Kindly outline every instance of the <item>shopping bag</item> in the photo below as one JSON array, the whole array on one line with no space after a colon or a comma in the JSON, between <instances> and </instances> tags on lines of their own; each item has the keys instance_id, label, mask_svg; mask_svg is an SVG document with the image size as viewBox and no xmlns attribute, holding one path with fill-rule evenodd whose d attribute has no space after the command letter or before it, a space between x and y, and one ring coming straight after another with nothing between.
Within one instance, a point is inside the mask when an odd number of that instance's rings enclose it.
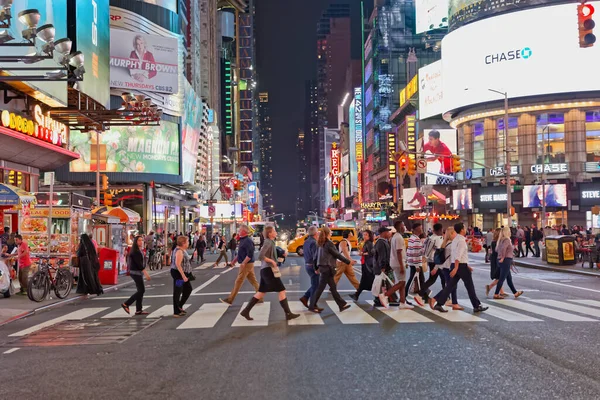
<instances>
[{"instance_id":1,"label":"shopping bag","mask_svg":"<svg viewBox=\"0 0 600 400\"><path fill-rule=\"evenodd\" d=\"M385 275L386 274L382 273L380 274L375 276L372 287L372 292L373 296L377 297L381 292L381 289L383 281Z\"/></svg>"}]
</instances>

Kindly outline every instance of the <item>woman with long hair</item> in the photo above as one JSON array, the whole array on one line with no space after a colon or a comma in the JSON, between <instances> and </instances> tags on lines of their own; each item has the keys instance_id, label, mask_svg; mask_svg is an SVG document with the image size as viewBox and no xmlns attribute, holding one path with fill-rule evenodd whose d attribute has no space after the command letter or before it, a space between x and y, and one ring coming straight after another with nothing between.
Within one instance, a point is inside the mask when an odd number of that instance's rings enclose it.
<instances>
[{"instance_id":1,"label":"woman with long hair","mask_svg":"<svg viewBox=\"0 0 600 400\"><path fill-rule=\"evenodd\" d=\"M520 297L523 293L523 291L517 291L515 288L512 280L511 269L514 253L514 247L511 238L510 228L504 226L500 233L497 248L498 258L498 262L500 273L499 279L496 288L494 299L504 299L500 294L505 279L515 298Z\"/></svg>"},{"instance_id":2,"label":"woman with long hair","mask_svg":"<svg viewBox=\"0 0 600 400\"><path fill-rule=\"evenodd\" d=\"M445 279L446 285L451 281L450 273L451 269L454 264L451 255L451 245L457 234L456 233L453 227L447 227L444 238L440 248L445 250L444 257L445 260L441 267L441 271ZM464 308L458 304L457 295L457 291L456 287L451 291L452 310L464 310Z\"/></svg>"},{"instance_id":3,"label":"woman with long hair","mask_svg":"<svg viewBox=\"0 0 600 400\"><path fill-rule=\"evenodd\" d=\"M362 264L361 269L362 273L359 287L355 293L349 296L356 302L363 291L370 291L373 285L374 277L373 267L374 261L374 237L373 232L369 230L365 230L363 233L364 244L361 252Z\"/></svg>"},{"instance_id":4,"label":"woman with long hair","mask_svg":"<svg viewBox=\"0 0 600 400\"><path fill-rule=\"evenodd\" d=\"M260 283L258 291L252 298L245 309L241 311L240 315L244 317L248 320L254 320L250 315L250 311L258 302L262 300L267 292L277 292L280 304L284 311L286 316L286 320L291 320L299 317L300 315L291 312L287 299L285 287L281 279L281 274L277 262L277 254L275 241L277 234L274 227L268 226L264 228L263 235L265 240L259 254L259 258L262 262L262 268L260 272Z\"/></svg>"},{"instance_id":5,"label":"woman with long hair","mask_svg":"<svg viewBox=\"0 0 600 400\"><path fill-rule=\"evenodd\" d=\"M127 314L130 314L129 306L131 306L135 301L136 305L136 310L135 315L146 315L149 313L142 310L143 296L145 292L145 288L143 278L145 276L146 280L150 280L150 276L145 268L144 261L144 256L142 252L143 244L144 241L143 236L139 235L134 238L131 250L128 257L129 274L135 283L136 287L136 292L125 302L121 304L121 306Z\"/></svg>"},{"instance_id":6,"label":"woman with long hair","mask_svg":"<svg viewBox=\"0 0 600 400\"><path fill-rule=\"evenodd\" d=\"M499 238L502 228L495 228L493 238L491 245L492 252L490 258L490 278L492 281L491 283L485 286L486 292L486 296L490 296L489 295L490 290L497 285L500 275L500 271L497 260L498 258L497 247ZM505 291L501 290L500 295L505 296L504 292Z\"/></svg>"},{"instance_id":7,"label":"woman with long hair","mask_svg":"<svg viewBox=\"0 0 600 400\"><path fill-rule=\"evenodd\" d=\"M312 295L310 301L309 310L316 313L320 313L321 309L316 308L316 304L325 288L328 284L329 289L341 312L351 307L347 302L342 299L337 290L334 278L336 265L336 259L352 266L356 264L356 261L348 259L341 254L331 240L331 230L327 227L323 227L320 232L317 242L318 250L318 259L316 267L320 274L320 279L318 288Z\"/></svg>"},{"instance_id":8,"label":"woman with long hair","mask_svg":"<svg viewBox=\"0 0 600 400\"><path fill-rule=\"evenodd\" d=\"M187 314L184 308L185 304L192 292L192 286L189 279L192 275L192 270L190 257L187 253L187 249L189 248L189 237L181 235L176 240L176 246L173 252L173 254L170 272L174 282L173 291L173 299L174 317L181 317Z\"/></svg>"},{"instance_id":9,"label":"woman with long hair","mask_svg":"<svg viewBox=\"0 0 600 400\"><path fill-rule=\"evenodd\" d=\"M98 295L103 294L103 289L100 283L98 274L100 268L98 256L96 251L96 247L90 237L86 234L81 234L80 243L77 252L79 270L76 293L81 294L94 294Z\"/></svg>"}]
</instances>

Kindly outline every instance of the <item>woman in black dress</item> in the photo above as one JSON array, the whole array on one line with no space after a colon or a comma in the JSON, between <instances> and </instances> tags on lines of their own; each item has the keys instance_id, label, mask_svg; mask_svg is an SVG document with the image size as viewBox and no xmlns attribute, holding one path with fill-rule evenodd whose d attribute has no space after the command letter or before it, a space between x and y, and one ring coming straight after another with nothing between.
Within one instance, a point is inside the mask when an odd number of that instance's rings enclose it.
<instances>
[{"instance_id":1,"label":"woman in black dress","mask_svg":"<svg viewBox=\"0 0 600 400\"><path fill-rule=\"evenodd\" d=\"M374 252L373 233L369 229L363 232L364 244L362 250L362 258L363 260L361 269L362 273L359 287L356 293L349 295L356 302L363 291L371 291L373 285L374 277L373 267L374 259Z\"/></svg>"},{"instance_id":2,"label":"woman in black dress","mask_svg":"<svg viewBox=\"0 0 600 400\"><path fill-rule=\"evenodd\" d=\"M263 236L265 240L263 245L259 254L259 258L262 262L262 268L260 272L260 283L258 291L252 298L244 310L240 314L248 320L254 320L250 316L251 309L260 301L264 298L266 292L278 292L280 304L284 311L286 316L286 320L291 320L299 317L301 315L292 313L289 306L284 285L281 279L281 274L277 262L277 256L275 240L277 234L274 227L268 226L264 228Z\"/></svg>"},{"instance_id":3,"label":"woman in black dress","mask_svg":"<svg viewBox=\"0 0 600 400\"><path fill-rule=\"evenodd\" d=\"M493 281L488 285L486 285L486 296L488 296L491 289L496 286L499 280L500 276L500 270L499 266L497 262L498 254L496 250L497 245L501 229L502 228L496 228L494 232L493 239L491 245L492 252L490 260L490 277ZM502 289L499 295L505 296L503 289Z\"/></svg>"},{"instance_id":4,"label":"woman in black dress","mask_svg":"<svg viewBox=\"0 0 600 400\"><path fill-rule=\"evenodd\" d=\"M99 295L103 294L103 289L100 283L99 276L99 270L100 268L98 256L95 246L87 234L82 234L80 240L80 244L77 252L79 272L76 293L81 294L94 294Z\"/></svg>"}]
</instances>

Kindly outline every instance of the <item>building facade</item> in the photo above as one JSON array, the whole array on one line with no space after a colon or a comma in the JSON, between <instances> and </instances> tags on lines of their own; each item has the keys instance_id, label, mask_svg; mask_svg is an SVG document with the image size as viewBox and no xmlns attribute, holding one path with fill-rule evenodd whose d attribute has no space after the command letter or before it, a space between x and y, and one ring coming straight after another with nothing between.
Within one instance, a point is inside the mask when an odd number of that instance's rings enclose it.
<instances>
[{"instance_id":1,"label":"building facade","mask_svg":"<svg viewBox=\"0 0 600 400\"><path fill-rule=\"evenodd\" d=\"M259 186L262 196L264 209L271 214L273 210L273 162L272 139L272 123L269 102L269 96L268 92L261 92L259 95L259 106L258 104L259 119L258 128L260 133L259 164L259 173L260 177Z\"/></svg>"}]
</instances>

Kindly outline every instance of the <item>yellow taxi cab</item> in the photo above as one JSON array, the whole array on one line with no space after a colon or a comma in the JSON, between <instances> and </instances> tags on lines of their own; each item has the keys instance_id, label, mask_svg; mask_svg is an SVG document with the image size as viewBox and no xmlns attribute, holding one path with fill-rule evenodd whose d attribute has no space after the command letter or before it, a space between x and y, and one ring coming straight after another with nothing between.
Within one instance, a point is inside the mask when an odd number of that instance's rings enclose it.
<instances>
[{"instance_id":1,"label":"yellow taxi cab","mask_svg":"<svg viewBox=\"0 0 600 400\"><path fill-rule=\"evenodd\" d=\"M357 232L355 228L350 228L344 227L342 228L330 228L332 233L331 239L333 243L337 245L343 238L344 231L352 231L353 236L350 240L352 250L358 250L358 245ZM308 236L309 235L304 235L291 241L288 245L287 249L288 253L296 253L300 256L303 256L303 249L304 243Z\"/></svg>"},{"instance_id":2,"label":"yellow taxi cab","mask_svg":"<svg viewBox=\"0 0 600 400\"><path fill-rule=\"evenodd\" d=\"M413 232L406 232L402 233L403 239L404 237L405 247L407 250L408 246L408 241ZM362 249L364 243L362 240L359 244L359 249ZM377 238L375 238L374 242L375 244L378 239L378 236Z\"/></svg>"}]
</instances>

